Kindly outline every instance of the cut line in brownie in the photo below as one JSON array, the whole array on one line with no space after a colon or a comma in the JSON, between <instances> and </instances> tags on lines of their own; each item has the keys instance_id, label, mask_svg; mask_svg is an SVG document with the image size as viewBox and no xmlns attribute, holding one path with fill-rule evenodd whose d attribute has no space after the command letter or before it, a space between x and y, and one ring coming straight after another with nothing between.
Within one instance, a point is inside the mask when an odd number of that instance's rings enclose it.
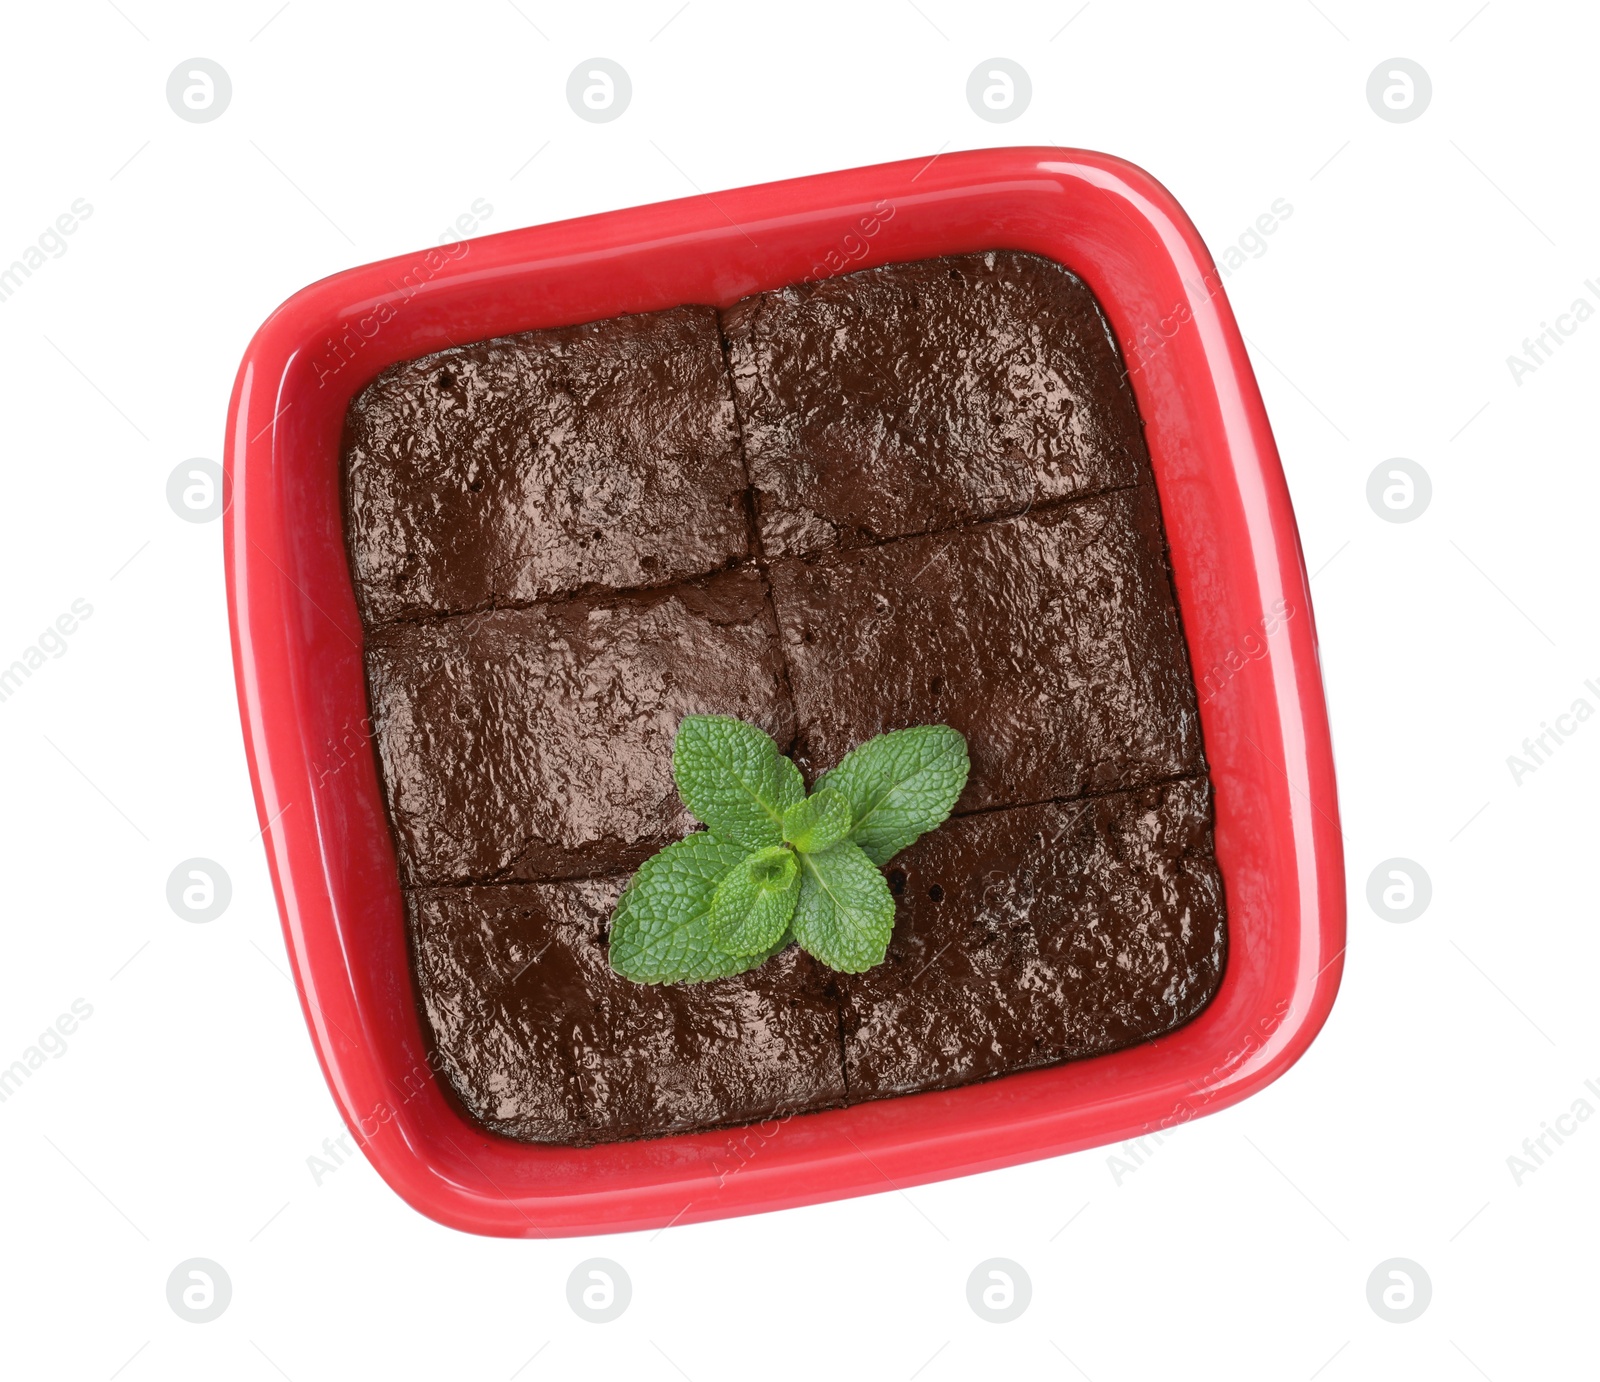
<instances>
[{"instance_id":1,"label":"cut line in brownie","mask_svg":"<svg viewBox=\"0 0 1600 1382\"><path fill-rule=\"evenodd\" d=\"M1220 983L1227 938L1196 697L1171 584L1155 488L1131 391L1098 306L1079 279L1037 256L999 252L873 270L763 295L721 311L694 307L482 342L387 370L353 402L346 430L345 493L379 771L400 862L420 1008L451 1089L474 1119L513 1138L576 1144L726 1125L988 1078L1149 1040L1195 1016ZM747 975L703 985L638 986L606 963L607 918L631 869L694 826L671 782L671 740L688 713L729 713L763 726L812 780L854 746L890 728L946 722L967 736L973 769L955 816L888 865L898 916L887 962L861 976L833 975L792 946Z\"/></svg>"}]
</instances>

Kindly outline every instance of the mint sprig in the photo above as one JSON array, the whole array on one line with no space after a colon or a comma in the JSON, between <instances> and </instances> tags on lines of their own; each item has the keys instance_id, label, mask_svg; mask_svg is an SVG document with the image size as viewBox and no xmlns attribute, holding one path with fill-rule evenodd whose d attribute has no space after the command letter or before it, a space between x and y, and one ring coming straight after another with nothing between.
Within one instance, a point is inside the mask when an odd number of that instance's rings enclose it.
<instances>
[{"instance_id":1,"label":"mint sprig","mask_svg":"<svg viewBox=\"0 0 1600 1382\"><path fill-rule=\"evenodd\" d=\"M944 725L896 730L863 743L819 779L808 797L799 770L761 729L729 716L687 716L680 724L673 750L673 776L686 807L707 829L668 846L642 864L620 898L611 920L609 957L613 970L643 983L696 982L740 973L761 963L793 940L830 968L857 974L883 962L893 927L895 903L881 869L894 855L947 818L966 782L969 762L964 736Z\"/></svg>"}]
</instances>

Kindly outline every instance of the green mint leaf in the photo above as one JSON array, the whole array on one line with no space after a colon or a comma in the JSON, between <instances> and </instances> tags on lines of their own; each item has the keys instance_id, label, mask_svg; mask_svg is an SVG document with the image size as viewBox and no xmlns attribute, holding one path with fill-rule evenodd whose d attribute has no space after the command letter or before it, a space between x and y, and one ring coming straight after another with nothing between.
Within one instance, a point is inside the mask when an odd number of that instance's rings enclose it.
<instances>
[{"instance_id":1,"label":"green mint leaf","mask_svg":"<svg viewBox=\"0 0 1600 1382\"><path fill-rule=\"evenodd\" d=\"M673 748L673 773L681 797L691 813L721 839L753 849L781 845L784 810L805 797L804 783L799 771L763 730L732 717L691 715L681 721Z\"/></svg>"},{"instance_id":2,"label":"green mint leaf","mask_svg":"<svg viewBox=\"0 0 1600 1382\"><path fill-rule=\"evenodd\" d=\"M805 950L829 967L847 973L861 973L883 961L894 923L895 902L882 873L858 846L846 840L820 852L798 856L803 876L793 924L795 938Z\"/></svg>"},{"instance_id":3,"label":"green mint leaf","mask_svg":"<svg viewBox=\"0 0 1600 1382\"><path fill-rule=\"evenodd\" d=\"M609 953L613 970L638 983L695 982L734 975L758 966L794 941L835 970L858 974L882 962L893 930L896 904L880 869L898 851L945 820L965 785L970 765L964 737L945 725L893 731L862 744L819 780L808 799L798 769L759 728L728 716L688 716L681 722L673 751L673 773L686 807L710 829L669 846L641 865L612 914Z\"/></svg>"},{"instance_id":4,"label":"green mint leaf","mask_svg":"<svg viewBox=\"0 0 1600 1382\"><path fill-rule=\"evenodd\" d=\"M766 848L747 857L726 876L715 892L708 919L709 934L720 949L735 956L768 951L786 932L796 907L800 886L800 870L795 852L782 846Z\"/></svg>"},{"instance_id":5,"label":"green mint leaf","mask_svg":"<svg viewBox=\"0 0 1600 1382\"><path fill-rule=\"evenodd\" d=\"M784 840L802 853L819 852L828 848L846 837L854 824L855 813L851 801L843 793L822 787L808 798L789 807L783 815L782 830Z\"/></svg>"},{"instance_id":6,"label":"green mint leaf","mask_svg":"<svg viewBox=\"0 0 1600 1382\"><path fill-rule=\"evenodd\" d=\"M613 969L628 979L645 983L696 981L728 976L752 967L767 956L732 955L716 944L709 930L709 914L718 887L750 854L746 848L718 840L710 834L697 833L666 847L640 866L619 900L610 924L609 960Z\"/></svg>"},{"instance_id":7,"label":"green mint leaf","mask_svg":"<svg viewBox=\"0 0 1600 1382\"><path fill-rule=\"evenodd\" d=\"M848 838L859 846L874 864L882 866L922 834L937 827L947 818L966 783L970 765L965 739L957 730L941 725L896 730L871 739L847 754L838 766L820 777L816 786L842 793L850 800L855 818Z\"/></svg>"}]
</instances>

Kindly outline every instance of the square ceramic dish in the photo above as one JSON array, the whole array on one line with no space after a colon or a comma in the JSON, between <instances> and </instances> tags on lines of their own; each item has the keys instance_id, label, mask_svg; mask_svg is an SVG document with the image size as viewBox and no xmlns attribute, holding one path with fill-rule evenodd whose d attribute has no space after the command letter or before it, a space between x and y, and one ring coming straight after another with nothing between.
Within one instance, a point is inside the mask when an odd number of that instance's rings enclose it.
<instances>
[{"instance_id":1,"label":"square ceramic dish","mask_svg":"<svg viewBox=\"0 0 1600 1382\"><path fill-rule=\"evenodd\" d=\"M1304 565L1279 460L1247 355L1209 254L1172 196L1141 170L1104 154L1021 148L964 153L799 179L495 235L350 270L308 287L273 313L248 346L228 415L225 550L235 669L248 758L290 958L316 1052L342 1114L380 1175L417 1210L461 1230L511 1237L647 1229L896 1188L1109 1143L1228 1106L1270 1083L1300 1056L1325 1021L1343 971L1344 881L1332 758ZM696 303L724 306L750 294L857 268L990 249L1030 250L1066 265L1096 294L1121 344L1147 434L1216 796L1215 846L1229 907L1229 957L1219 994L1191 1024L1133 1049L983 1083L729 1129L577 1149L514 1143L467 1119L432 1069L411 975L397 867L368 730L361 633L344 544L340 480L341 429L349 399L385 367L456 343Z\"/></svg>"}]
</instances>

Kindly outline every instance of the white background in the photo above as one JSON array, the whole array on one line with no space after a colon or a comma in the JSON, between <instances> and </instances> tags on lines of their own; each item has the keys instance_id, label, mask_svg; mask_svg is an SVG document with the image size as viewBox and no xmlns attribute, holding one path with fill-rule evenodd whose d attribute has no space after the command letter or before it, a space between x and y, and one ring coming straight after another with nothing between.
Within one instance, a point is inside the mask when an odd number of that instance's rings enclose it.
<instances>
[{"instance_id":1,"label":"white background","mask_svg":"<svg viewBox=\"0 0 1600 1382\"><path fill-rule=\"evenodd\" d=\"M1593 90L1600 31L1591 6L1370 3L957 5L954 0L773 6L670 0L614 8L489 0L404 5L80 3L6 8L0 265L20 255L78 197L94 212L0 308L6 499L0 509L0 666L81 598L94 613L0 708L0 829L9 880L0 981L0 1067L81 998L94 1013L0 1108L0 1369L13 1376L103 1379L425 1377L981 1377L1309 1379L1593 1376L1598 1119L1585 1123L1518 1185L1506 1160L1600 1082L1593 808L1600 721L1590 721L1517 786L1505 760L1600 678L1594 599L1596 319L1518 385L1506 359L1580 296L1600 303ZM1246 1104L1186 1126L1119 1182L1103 1149L989 1175L786 1213L588 1241L491 1241L443 1230L406 1208L359 1158L315 1181L306 1160L340 1131L289 982L242 754L228 650L219 525L182 523L166 503L166 477L183 459L219 456L231 377L252 330L283 297L324 274L431 243L480 197L488 232L759 181L994 143L1070 144L1124 155L1167 183L1219 257L1279 197L1293 213L1228 282L1280 444L1311 570L1339 766L1351 901L1346 979L1327 1028L1296 1069ZM582 123L565 103L567 73L594 54L618 60L633 77L632 106L613 124ZM218 859L233 878L232 906L210 925L179 920L165 900L167 874L190 855ZM994 1255L1017 1260L1033 1279L1032 1306L1007 1326L981 1321L965 1302L968 1272ZM635 1294L615 1324L583 1322L566 1304L568 1272L593 1255L623 1264ZM994 55L1025 65L1033 102L1014 123L984 123L965 102L967 74ZM1393 925L1366 906L1367 875L1391 855L1421 862L1435 891L1420 919ZM197 54L232 77L232 105L212 124L181 122L164 98L168 73ZM1387 124L1366 103L1367 74L1401 54L1431 74L1433 102L1418 121ZM1417 522L1386 524L1366 503L1368 473L1398 455L1427 469L1434 499ZM196 1255L224 1265L234 1298L215 1323L189 1323L167 1306L167 1274ZM1396 1255L1423 1264L1433 1303L1409 1325L1380 1319L1365 1296L1370 1271Z\"/></svg>"}]
</instances>

